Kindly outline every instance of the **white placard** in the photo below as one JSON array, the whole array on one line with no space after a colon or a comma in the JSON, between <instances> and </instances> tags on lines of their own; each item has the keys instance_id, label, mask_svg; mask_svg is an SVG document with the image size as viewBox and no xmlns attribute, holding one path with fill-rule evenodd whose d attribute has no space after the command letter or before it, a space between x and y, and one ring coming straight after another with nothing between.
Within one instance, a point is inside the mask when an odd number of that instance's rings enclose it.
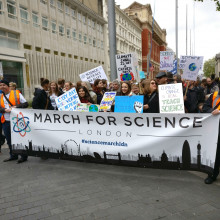
<instances>
[{"instance_id":1,"label":"white placard","mask_svg":"<svg viewBox=\"0 0 220 220\"><path fill-rule=\"evenodd\" d=\"M193 59L191 58L187 59L187 60L185 64L185 68L184 66L182 78L186 80L190 80L195 81L197 80L197 78L200 68L202 64L202 60L200 59Z\"/></svg>"},{"instance_id":2,"label":"white placard","mask_svg":"<svg viewBox=\"0 0 220 220\"><path fill-rule=\"evenodd\" d=\"M92 84L93 84L96 79L106 79L108 81L107 77L102 66L99 66L95 68L83 73L79 75L81 80L83 81L87 81Z\"/></svg>"},{"instance_id":3,"label":"white placard","mask_svg":"<svg viewBox=\"0 0 220 220\"><path fill-rule=\"evenodd\" d=\"M160 51L160 70L172 71L171 70L173 69L174 53L175 52L164 51Z\"/></svg>"},{"instance_id":4,"label":"white placard","mask_svg":"<svg viewBox=\"0 0 220 220\"><path fill-rule=\"evenodd\" d=\"M111 92L105 92L105 93L101 101L100 106L100 110L110 110L111 108L111 106L115 98L116 94L117 93L113 91Z\"/></svg>"},{"instance_id":5,"label":"white placard","mask_svg":"<svg viewBox=\"0 0 220 220\"><path fill-rule=\"evenodd\" d=\"M75 88L72 88L72 89L66 92L62 95L56 98L55 100L59 111L75 111L77 107L77 104L80 103L80 100L77 93Z\"/></svg>"},{"instance_id":6,"label":"white placard","mask_svg":"<svg viewBox=\"0 0 220 220\"><path fill-rule=\"evenodd\" d=\"M131 53L127 54L120 54L116 55L116 59L117 71L118 79L120 79L120 81L125 81L136 80L139 82L140 79L139 74L137 70L137 64L138 64L136 55L134 53Z\"/></svg>"},{"instance_id":7,"label":"white placard","mask_svg":"<svg viewBox=\"0 0 220 220\"><path fill-rule=\"evenodd\" d=\"M159 85L159 99L160 113L185 113L184 107L183 92L182 87L182 83L179 83L175 84L169 84Z\"/></svg>"},{"instance_id":8,"label":"white placard","mask_svg":"<svg viewBox=\"0 0 220 220\"><path fill-rule=\"evenodd\" d=\"M202 56L180 56L179 66L180 67L178 68L183 70L185 67L185 65L188 59L192 59L199 60L201 61L200 71L202 68L202 66L204 57Z\"/></svg>"}]
</instances>

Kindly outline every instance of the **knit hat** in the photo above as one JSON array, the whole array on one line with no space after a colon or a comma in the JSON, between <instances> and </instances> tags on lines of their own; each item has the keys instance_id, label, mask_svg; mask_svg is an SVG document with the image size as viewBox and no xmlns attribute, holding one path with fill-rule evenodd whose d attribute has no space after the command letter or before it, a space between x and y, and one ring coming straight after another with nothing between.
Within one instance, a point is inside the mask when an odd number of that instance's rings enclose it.
<instances>
[{"instance_id":1,"label":"knit hat","mask_svg":"<svg viewBox=\"0 0 220 220\"><path fill-rule=\"evenodd\" d=\"M8 81L3 79L4 80L0 80L0 83L4 83L5 84L9 87L9 82Z\"/></svg>"}]
</instances>

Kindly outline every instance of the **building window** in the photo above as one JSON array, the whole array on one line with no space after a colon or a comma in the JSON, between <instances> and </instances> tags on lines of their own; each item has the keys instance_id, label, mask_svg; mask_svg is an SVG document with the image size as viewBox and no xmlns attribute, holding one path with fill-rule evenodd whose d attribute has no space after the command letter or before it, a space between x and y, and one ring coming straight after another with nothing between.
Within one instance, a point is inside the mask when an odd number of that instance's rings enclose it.
<instances>
[{"instance_id":1,"label":"building window","mask_svg":"<svg viewBox=\"0 0 220 220\"><path fill-rule=\"evenodd\" d=\"M87 44L87 37L85 33L84 38L84 44Z\"/></svg>"},{"instance_id":2,"label":"building window","mask_svg":"<svg viewBox=\"0 0 220 220\"><path fill-rule=\"evenodd\" d=\"M65 25L61 24L59 26L59 34L60 36L64 36L64 26Z\"/></svg>"},{"instance_id":3,"label":"building window","mask_svg":"<svg viewBox=\"0 0 220 220\"><path fill-rule=\"evenodd\" d=\"M82 13L78 12L78 19L81 23L81 14Z\"/></svg>"},{"instance_id":4,"label":"building window","mask_svg":"<svg viewBox=\"0 0 220 220\"><path fill-rule=\"evenodd\" d=\"M95 23L92 19L91 24L91 26L94 30L95 26Z\"/></svg>"},{"instance_id":5,"label":"building window","mask_svg":"<svg viewBox=\"0 0 220 220\"><path fill-rule=\"evenodd\" d=\"M53 8L55 8L55 4L54 0L50 0L50 6Z\"/></svg>"},{"instance_id":6,"label":"building window","mask_svg":"<svg viewBox=\"0 0 220 220\"><path fill-rule=\"evenodd\" d=\"M88 19L88 26L92 25L91 24L91 21L89 17Z\"/></svg>"},{"instance_id":7,"label":"building window","mask_svg":"<svg viewBox=\"0 0 220 220\"><path fill-rule=\"evenodd\" d=\"M98 23L97 25L97 31L101 30L100 29L100 25Z\"/></svg>"},{"instance_id":8,"label":"building window","mask_svg":"<svg viewBox=\"0 0 220 220\"><path fill-rule=\"evenodd\" d=\"M66 4L65 6L65 13L68 15L70 15L70 9Z\"/></svg>"},{"instance_id":9,"label":"building window","mask_svg":"<svg viewBox=\"0 0 220 220\"><path fill-rule=\"evenodd\" d=\"M51 22L52 33L56 34L57 30L56 29L56 22L57 21L53 20Z\"/></svg>"},{"instance_id":10,"label":"building window","mask_svg":"<svg viewBox=\"0 0 220 220\"><path fill-rule=\"evenodd\" d=\"M48 30L48 18L46 16L42 16L42 29L46 31Z\"/></svg>"},{"instance_id":11,"label":"building window","mask_svg":"<svg viewBox=\"0 0 220 220\"><path fill-rule=\"evenodd\" d=\"M67 38L71 38L70 33L71 33L70 28L67 28Z\"/></svg>"},{"instance_id":12,"label":"building window","mask_svg":"<svg viewBox=\"0 0 220 220\"><path fill-rule=\"evenodd\" d=\"M79 42L82 42L82 35L83 34L79 33Z\"/></svg>"},{"instance_id":13,"label":"building window","mask_svg":"<svg viewBox=\"0 0 220 220\"><path fill-rule=\"evenodd\" d=\"M72 9L71 7L71 15L75 20L76 14L76 13L75 9Z\"/></svg>"},{"instance_id":14,"label":"building window","mask_svg":"<svg viewBox=\"0 0 220 220\"><path fill-rule=\"evenodd\" d=\"M47 4L47 0L40 0L41 3L45 5Z\"/></svg>"},{"instance_id":15,"label":"building window","mask_svg":"<svg viewBox=\"0 0 220 220\"><path fill-rule=\"evenodd\" d=\"M18 49L19 37L19 35L12 33L0 30L0 47L15 49Z\"/></svg>"},{"instance_id":16,"label":"building window","mask_svg":"<svg viewBox=\"0 0 220 220\"><path fill-rule=\"evenodd\" d=\"M28 24L29 23L28 18L28 13L27 8L20 6L20 11L21 21L24 23Z\"/></svg>"},{"instance_id":17,"label":"building window","mask_svg":"<svg viewBox=\"0 0 220 220\"><path fill-rule=\"evenodd\" d=\"M92 40L90 36L89 39L89 44L92 45Z\"/></svg>"},{"instance_id":18,"label":"building window","mask_svg":"<svg viewBox=\"0 0 220 220\"><path fill-rule=\"evenodd\" d=\"M33 26L35 27L39 27L39 20L37 12L32 12L32 16Z\"/></svg>"},{"instance_id":19,"label":"building window","mask_svg":"<svg viewBox=\"0 0 220 220\"><path fill-rule=\"evenodd\" d=\"M8 0L7 3L8 17L14 19L16 19L16 9L15 2L13 1Z\"/></svg>"},{"instance_id":20,"label":"building window","mask_svg":"<svg viewBox=\"0 0 220 220\"><path fill-rule=\"evenodd\" d=\"M1 0L0 3L0 15L3 14L3 5Z\"/></svg>"},{"instance_id":21,"label":"building window","mask_svg":"<svg viewBox=\"0 0 220 220\"><path fill-rule=\"evenodd\" d=\"M77 40L77 38L76 29L73 29L72 34L73 39L76 40Z\"/></svg>"},{"instance_id":22,"label":"building window","mask_svg":"<svg viewBox=\"0 0 220 220\"><path fill-rule=\"evenodd\" d=\"M96 41L94 37L93 42L93 47L96 47Z\"/></svg>"},{"instance_id":23,"label":"building window","mask_svg":"<svg viewBox=\"0 0 220 220\"><path fill-rule=\"evenodd\" d=\"M61 1L57 1L58 10L62 13L63 11L63 3Z\"/></svg>"},{"instance_id":24,"label":"building window","mask_svg":"<svg viewBox=\"0 0 220 220\"><path fill-rule=\"evenodd\" d=\"M101 43L101 49L104 49L104 45L102 40Z\"/></svg>"},{"instance_id":25,"label":"building window","mask_svg":"<svg viewBox=\"0 0 220 220\"><path fill-rule=\"evenodd\" d=\"M83 14L82 18L83 24L86 24L86 18Z\"/></svg>"}]
</instances>

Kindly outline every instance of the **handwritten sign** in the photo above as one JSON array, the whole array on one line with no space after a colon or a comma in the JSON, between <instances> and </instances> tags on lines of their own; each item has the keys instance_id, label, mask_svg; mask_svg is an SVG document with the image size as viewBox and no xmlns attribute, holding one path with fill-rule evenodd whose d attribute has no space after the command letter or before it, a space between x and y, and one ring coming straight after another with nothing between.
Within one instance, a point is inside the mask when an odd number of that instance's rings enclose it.
<instances>
[{"instance_id":1,"label":"handwritten sign","mask_svg":"<svg viewBox=\"0 0 220 220\"><path fill-rule=\"evenodd\" d=\"M200 59L195 59L189 58L185 64L185 66L183 70L183 73L182 78L186 80L190 80L195 81L197 80L198 73L201 65L202 60Z\"/></svg>"},{"instance_id":2,"label":"handwritten sign","mask_svg":"<svg viewBox=\"0 0 220 220\"><path fill-rule=\"evenodd\" d=\"M188 59L200 60L201 64L200 69L201 71L204 57L202 56L180 56L179 66L180 67L178 68L183 70L185 67L185 65Z\"/></svg>"},{"instance_id":3,"label":"handwritten sign","mask_svg":"<svg viewBox=\"0 0 220 220\"><path fill-rule=\"evenodd\" d=\"M116 96L115 99L115 107L114 112L134 113L143 113L143 103L144 97L143 95L137 96Z\"/></svg>"},{"instance_id":4,"label":"handwritten sign","mask_svg":"<svg viewBox=\"0 0 220 220\"><path fill-rule=\"evenodd\" d=\"M160 113L185 113L184 108L183 94L182 87L182 83L179 83L175 84L169 84L159 85L159 97Z\"/></svg>"},{"instance_id":5,"label":"handwritten sign","mask_svg":"<svg viewBox=\"0 0 220 220\"><path fill-rule=\"evenodd\" d=\"M93 84L96 79L106 79L108 81L107 77L102 66L97 66L99 67L90 70L79 75L81 80L83 81L87 81L92 84Z\"/></svg>"},{"instance_id":6,"label":"handwritten sign","mask_svg":"<svg viewBox=\"0 0 220 220\"><path fill-rule=\"evenodd\" d=\"M89 105L85 103L78 103L76 109L76 111L85 112L89 112Z\"/></svg>"},{"instance_id":7,"label":"handwritten sign","mask_svg":"<svg viewBox=\"0 0 220 220\"><path fill-rule=\"evenodd\" d=\"M59 111L75 111L77 107L77 104L81 102L80 101L77 93L75 88L73 88L62 95L56 98L55 100Z\"/></svg>"},{"instance_id":8,"label":"handwritten sign","mask_svg":"<svg viewBox=\"0 0 220 220\"><path fill-rule=\"evenodd\" d=\"M160 51L160 70L162 70L171 71L173 68L174 52L162 51Z\"/></svg>"},{"instance_id":9,"label":"handwritten sign","mask_svg":"<svg viewBox=\"0 0 220 220\"><path fill-rule=\"evenodd\" d=\"M115 98L116 94L116 92L105 92L105 93L100 104L100 110L110 110L112 104Z\"/></svg>"},{"instance_id":10,"label":"handwritten sign","mask_svg":"<svg viewBox=\"0 0 220 220\"><path fill-rule=\"evenodd\" d=\"M99 112L99 110L100 106L96 104L91 104L89 107L89 112Z\"/></svg>"},{"instance_id":11,"label":"handwritten sign","mask_svg":"<svg viewBox=\"0 0 220 220\"><path fill-rule=\"evenodd\" d=\"M138 82L140 78L137 69L137 59L135 54L131 53L127 54L120 54L116 55L116 59L117 71L118 77L120 80L121 81L126 81L135 80L135 78Z\"/></svg>"}]
</instances>

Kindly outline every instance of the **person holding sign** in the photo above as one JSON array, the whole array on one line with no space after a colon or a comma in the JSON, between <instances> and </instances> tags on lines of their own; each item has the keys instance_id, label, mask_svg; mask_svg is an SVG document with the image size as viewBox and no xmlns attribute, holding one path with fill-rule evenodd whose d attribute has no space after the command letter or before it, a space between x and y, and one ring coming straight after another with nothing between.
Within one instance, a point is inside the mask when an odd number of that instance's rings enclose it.
<instances>
[{"instance_id":1,"label":"person holding sign","mask_svg":"<svg viewBox=\"0 0 220 220\"><path fill-rule=\"evenodd\" d=\"M155 80L145 80L142 82L142 86L144 93L144 100L143 113L159 113L159 98L157 90L157 85Z\"/></svg>"},{"instance_id":2,"label":"person holding sign","mask_svg":"<svg viewBox=\"0 0 220 220\"><path fill-rule=\"evenodd\" d=\"M91 97L86 87L82 86L81 86L77 88L77 92L81 103L94 104L94 102Z\"/></svg>"},{"instance_id":3,"label":"person holding sign","mask_svg":"<svg viewBox=\"0 0 220 220\"><path fill-rule=\"evenodd\" d=\"M212 113L213 116L218 115L220 114L220 92L217 91L210 95L210 96L205 102L203 106L203 112L206 113ZM211 184L215 181L216 181L218 174L219 176L220 158L220 130L218 130L218 138L216 154L214 169L212 175L208 175L208 177L204 180L205 184ZM220 122L219 125L220 127Z\"/></svg>"},{"instance_id":4,"label":"person holding sign","mask_svg":"<svg viewBox=\"0 0 220 220\"><path fill-rule=\"evenodd\" d=\"M100 104L104 94L104 92L103 87L104 89L103 83L101 79L96 79L94 82L94 92L96 93L97 97L97 104Z\"/></svg>"},{"instance_id":5,"label":"person holding sign","mask_svg":"<svg viewBox=\"0 0 220 220\"><path fill-rule=\"evenodd\" d=\"M159 72L156 76L157 84L160 85L167 84L167 76L165 72Z\"/></svg>"},{"instance_id":6,"label":"person holding sign","mask_svg":"<svg viewBox=\"0 0 220 220\"><path fill-rule=\"evenodd\" d=\"M73 86L71 82L69 81L64 84L64 88L65 92L70 91L68 90L72 89Z\"/></svg>"}]
</instances>

